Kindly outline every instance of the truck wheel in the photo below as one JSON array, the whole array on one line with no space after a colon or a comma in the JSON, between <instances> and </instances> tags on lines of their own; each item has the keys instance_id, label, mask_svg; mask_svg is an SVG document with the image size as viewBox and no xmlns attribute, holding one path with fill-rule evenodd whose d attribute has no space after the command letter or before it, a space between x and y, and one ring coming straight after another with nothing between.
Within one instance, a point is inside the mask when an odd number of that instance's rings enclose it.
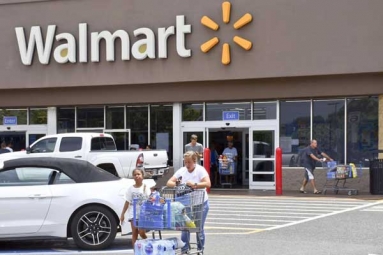
<instances>
[{"instance_id":1,"label":"truck wheel","mask_svg":"<svg viewBox=\"0 0 383 255\"><path fill-rule=\"evenodd\" d=\"M72 236L76 245L82 249L91 250L97 250L104 249L111 245L114 240L116 236L117 228L117 223L115 218L111 212L107 209L100 206L95 205L83 208L77 212L72 221L70 228Z\"/></svg>"}]
</instances>

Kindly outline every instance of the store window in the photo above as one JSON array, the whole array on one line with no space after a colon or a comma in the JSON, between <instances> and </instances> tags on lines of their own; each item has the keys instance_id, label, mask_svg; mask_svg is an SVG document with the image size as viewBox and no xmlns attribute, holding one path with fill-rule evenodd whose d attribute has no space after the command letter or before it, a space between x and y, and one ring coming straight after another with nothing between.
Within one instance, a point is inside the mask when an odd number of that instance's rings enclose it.
<instances>
[{"instance_id":1,"label":"store window","mask_svg":"<svg viewBox=\"0 0 383 255\"><path fill-rule=\"evenodd\" d=\"M206 103L206 120L209 121L222 121L224 120L228 121L243 120L251 120L251 103L249 102L235 102L233 103Z\"/></svg>"},{"instance_id":2,"label":"store window","mask_svg":"<svg viewBox=\"0 0 383 255\"><path fill-rule=\"evenodd\" d=\"M75 132L75 108L57 108L57 133L66 133Z\"/></svg>"},{"instance_id":3,"label":"store window","mask_svg":"<svg viewBox=\"0 0 383 255\"><path fill-rule=\"evenodd\" d=\"M277 103L275 102L254 102L253 107L253 119L255 120L272 119L276 119L277 113Z\"/></svg>"},{"instance_id":4,"label":"store window","mask_svg":"<svg viewBox=\"0 0 383 255\"><path fill-rule=\"evenodd\" d=\"M123 129L125 128L124 117L124 106L109 106L107 107L106 108L106 129Z\"/></svg>"},{"instance_id":5,"label":"store window","mask_svg":"<svg viewBox=\"0 0 383 255\"><path fill-rule=\"evenodd\" d=\"M29 124L47 124L47 109L45 108L30 108L29 113Z\"/></svg>"},{"instance_id":6,"label":"store window","mask_svg":"<svg viewBox=\"0 0 383 255\"><path fill-rule=\"evenodd\" d=\"M283 166L299 166L299 161L298 157L299 151L309 145L310 139L310 123L311 101L280 101L280 147L282 148L283 158L282 162Z\"/></svg>"},{"instance_id":7,"label":"store window","mask_svg":"<svg viewBox=\"0 0 383 255\"><path fill-rule=\"evenodd\" d=\"M353 98L347 99L347 163L361 164L365 167L369 167L369 161L373 156L374 151L378 149L378 111L379 103L377 97L368 97L364 98Z\"/></svg>"},{"instance_id":8,"label":"store window","mask_svg":"<svg viewBox=\"0 0 383 255\"><path fill-rule=\"evenodd\" d=\"M201 103L192 103L188 104L182 104L182 121L203 121L203 104Z\"/></svg>"},{"instance_id":9,"label":"store window","mask_svg":"<svg viewBox=\"0 0 383 255\"><path fill-rule=\"evenodd\" d=\"M319 100L313 101L313 139L317 140L319 148L339 163L343 164L344 162L345 149L344 146L344 129L345 111L344 113L345 100L343 99L341 100Z\"/></svg>"},{"instance_id":10,"label":"store window","mask_svg":"<svg viewBox=\"0 0 383 255\"><path fill-rule=\"evenodd\" d=\"M134 106L126 106L126 115L127 129L130 129L131 135L131 148L145 148L149 144L148 137L148 124L149 120L148 113L148 105L138 105Z\"/></svg>"},{"instance_id":11,"label":"store window","mask_svg":"<svg viewBox=\"0 0 383 255\"><path fill-rule=\"evenodd\" d=\"M104 107L95 107L93 108L89 107L79 108L81 107L77 108L77 128L103 128L104 126Z\"/></svg>"},{"instance_id":12,"label":"store window","mask_svg":"<svg viewBox=\"0 0 383 255\"><path fill-rule=\"evenodd\" d=\"M17 123L11 125L26 125L27 123L27 118L28 110L26 109L0 109L0 124L3 125L4 116L5 117L13 117L13 118L16 122Z\"/></svg>"},{"instance_id":13,"label":"store window","mask_svg":"<svg viewBox=\"0 0 383 255\"><path fill-rule=\"evenodd\" d=\"M151 142L152 148L161 149L165 149L168 153L169 160L172 160L173 150L173 105L151 105L150 110L150 114Z\"/></svg>"}]
</instances>

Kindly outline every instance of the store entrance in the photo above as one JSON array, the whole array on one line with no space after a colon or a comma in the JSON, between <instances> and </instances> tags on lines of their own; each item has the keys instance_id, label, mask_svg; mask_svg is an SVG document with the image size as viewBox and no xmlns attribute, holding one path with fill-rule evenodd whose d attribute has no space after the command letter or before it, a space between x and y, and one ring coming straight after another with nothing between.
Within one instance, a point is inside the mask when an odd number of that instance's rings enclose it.
<instances>
[{"instance_id":1,"label":"store entrance","mask_svg":"<svg viewBox=\"0 0 383 255\"><path fill-rule=\"evenodd\" d=\"M1 143L4 142L7 144L11 143L12 145L12 149L15 151L25 150L26 146L26 132L16 132L9 131L11 132L0 132L0 141Z\"/></svg>"},{"instance_id":2,"label":"store entrance","mask_svg":"<svg viewBox=\"0 0 383 255\"><path fill-rule=\"evenodd\" d=\"M235 173L233 174L223 171L219 175L219 164L211 168L211 180L213 188L240 188L249 189L249 184L248 180L249 174L249 159L248 155L249 141L249 129L232 128L228 129L224 128L209 128L207 131L207 137L209 146L212 152L216 151L218 156L223 155L227 156L229 155L234 157L235 164L234 165ZM237 152L236 158L233 152Z\"/></svg>"},{"instance_id":3,"label":"store entrance","mask_svg":"<svg viewBox=\"0 0 383 255\"><path fill-rule=\"evenodd\" d=\"M202 144L204 148L209 147L211 150L215 148L218 155L222 155L227 147L229 141L233 141L233 146L237 151L236 170L235 174L231 174L231 171L226 172L222 175L218 175L218 169L212 169L210 176L213 188L221 188L228 189L235 188L269 190L275 190L275 150L279 145L279 138L278 122L275 120L260 120L247 123L231 123L230 128L226 123L226 127L219 123L206 123L204 127L199 123L183 127L181 131L182 135L182 139L180 145L180 151L185 152L185 145L189 143L191 135L197 135L197 142ZM183 164L182 158L183 154L179 153L181 165ZM200 162L203 164L203 157Z\"/></svg>"}]
</instances>

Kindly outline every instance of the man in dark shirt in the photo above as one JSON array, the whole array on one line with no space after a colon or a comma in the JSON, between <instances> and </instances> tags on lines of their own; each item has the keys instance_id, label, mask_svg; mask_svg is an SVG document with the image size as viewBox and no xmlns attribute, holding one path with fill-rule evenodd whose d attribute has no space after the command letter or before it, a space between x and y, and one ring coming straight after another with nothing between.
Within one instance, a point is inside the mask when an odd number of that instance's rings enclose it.
<instances>
[{"instance_id":1,"label":"man in dark shirt","mask_svg":"<svg viewBox=\"0 0 383 255\"><path fill-rule=\"evenodd\" d=\"M316 161L322 162L320 161L322 161L319 157L319 155L323 156L323 161L328 160L333 162L333 159L329 157L326 153L322 152L318 147L317 149L317 142L316 140L312 140L309 146L304 149L303 158L303 166L305 169L305 176L301 187L300 190L301 193L308 193L304 190L306 185L307 185L309 179L311 181L310 182L313 187L314 194L320 194L321 192L317 190L316 186L315 185L314 175L313 173L316 165Z\"/></svg>"},{"instance_id":2,"label":"man in dark shirt","mask_svg":"<svg viewBox=\"0 0 383 255\"><path fill-rule=\"evenodd\" d=\"M1 144L0 154L7 153L11 152L7 149L6 148L6 144L7 143L3 142Z\"/></svg>"}]
</instances>

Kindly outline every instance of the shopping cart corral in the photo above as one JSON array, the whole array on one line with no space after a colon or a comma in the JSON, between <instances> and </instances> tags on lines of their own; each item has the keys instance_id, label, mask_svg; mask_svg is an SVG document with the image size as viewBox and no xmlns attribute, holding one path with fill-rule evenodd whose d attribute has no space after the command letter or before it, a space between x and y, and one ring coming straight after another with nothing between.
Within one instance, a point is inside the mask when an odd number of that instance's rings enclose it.
<instances>
[{"instance_id":1,"label":"shopping cart corral","mask_svg":"<svg viewBox=\"0 0 383 255\"><path fill-rule=\"evenodd\" d=\"M137 200L133 201L133 209L134 221L139 229L143 229L152 232L152 239L137 240L134 248L136 254L154 254L164 254L169 255L178 254L203 254L203 250L198 249L198 246L202 247L198 232L199 233L202 229L203 210L205 190L202 189L194 190L186 186L178 186L174 188L162 188L158 194L151 199L142 203L139 212L137 210ZM188 236L191 233L196 233L196 243L190 243L185 248L185 243L178 237L163 239L162 232L167 230L178 231L185 231ZM183 249L187 248L187 253ZM158 237L155 236L158 232Z\"/></svg>"},{"instance_id":2,"label":"shopping cart corral","mask_svg":"<svg viewBox=\"0 0 383 255\"><path fill-rule=\"evenodd\" d=\"M322 164L324 169L327 170L326 177L326 182L322 191L324 195L329 190L330 190L337 194L341 191L346 191L348 195L358 195L358 190L354 188L348 187L346 186L347 180L355 179L359 179L358 182L362 176L362 169L361 165L353 165L355 164L343 165L339 164L335 161L328 162L323 162ZM352 182L348 182L348 184L352 184Z\"/></svg>"}]
</instances>

